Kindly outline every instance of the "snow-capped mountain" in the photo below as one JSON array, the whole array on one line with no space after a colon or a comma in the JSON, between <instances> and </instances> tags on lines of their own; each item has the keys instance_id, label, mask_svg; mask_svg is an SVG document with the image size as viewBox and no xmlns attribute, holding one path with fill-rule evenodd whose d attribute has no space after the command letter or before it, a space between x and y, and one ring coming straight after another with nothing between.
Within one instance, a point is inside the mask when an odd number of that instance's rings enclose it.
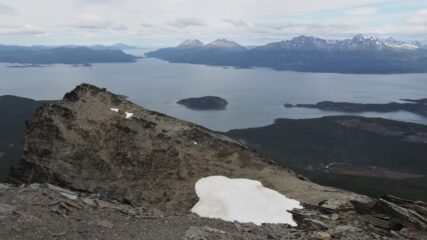
<instances>
[{"instance_id":1,"label":"snow-capped mountain","mask_svg":"<svg viewBox=\"0 0 427 240\"><path fill-rule=\"evenodd\" d=\"M392 38L384 39L371 36L357 35L349 39L339 40L331 40L307 36L301 36L288 40L270 43L265 45L249 49L229 40L219 39L203 46L189 42L183 44L187 48L163 48L146 54L147 57L153 57L175 62L221 66L234 66L243 68L250 67L268 67L278 70L286 70L308 72L324 72L368 74L413 73L427 73L427 48L424 44L417 42L409 42L399 41Z\"/></svg>"},{"instance_id":2,"label":"snow-capped mountain","mask_svg":"<svg viewBox=\"0 0 427 240\"><path fill-rule=\"evenodd\" d=\"M369 50L398 49L412 50L420 48L424 45L419 42L408 43L402 41L398 41L392 38L385 39L381 39L376 37L363 35L357 35L350 39L340 40L327 40L319 38L314 37L302 36L296 37L290 40L283 41L272 43L259 47L258 49L266 50L270 49L301 50Z\"/></svg>"},{"instance_id":3,"label":"snow-capped mountain","mask_svg":"<svg viewBox=\"0 0 427 240\"><path fill-rule=\"evenodd\" d=\"M205 45L205 48L213 48L231 50L245 50L247 49L240 45L235 42L224 39L218 39L214 41Z\"/></svg>"},{"instance_id":4,"label":"snow-capped mountain","mask_svg":"<svg viewBox=\"0 0 427 240\"><path fill-rule=\"evenodd\" d=\"M247 49L240 45L235 42L224 39L218 39L212 42L205 45L204 43L196 39L192 40L186 40L177 47L177 48L186 49L202 49L200 48L207 49L220 49L225 50L240 51L245 50Z\"/></svg>"},{"instance_id":5,"label":"snow-capped mountain","mask_svg":"<svg viewBox=\"0 0 427 240\"><path fill-rule=\"evenodd\" d=\"M418 41L413 41L409 43L418 47L418 48L427 49L427 43L423 43Z\"/></svg>"},{"instance_id":6,"label":"snow-capped mountain","mask_svg":"<svg viewBox=\"0 0 427 240\"><path fill-rule=\"evenodd\" d=\"M266 49L266 50L270 49L274 50L275 49L283 49L292 50L290 49L299 50L325 49L330 48L330 43L326 40L314 37L303 36L299 36L290 40L283 41L271 43L263 46L258 47L258 49Z\"/></svg>"},{"instance_id":7,"label":"snow-capped mountain","mask_svg":"<svg viewBox=\"0 0 427 240\"><path fill-rule=\"evenodd\" d=\"M383 41L385 45L392 48L409 49L416 49L420 47L416 45L417 44L402 42L403 41L398 41L392 38L388 38Z\"/></svg>"},{"instance_id":8,"label":"snow-capped mountain","mask_svg":"<svg viewBox=\"0 0 427 240\"><path fill-rule=\"evenodd\" d=\"M197 39L192 40L188 39L186 40L179 45L178 48L200 48L204 47L204 46L203 42L202 42Z\"/></svg>"}]
</instances>

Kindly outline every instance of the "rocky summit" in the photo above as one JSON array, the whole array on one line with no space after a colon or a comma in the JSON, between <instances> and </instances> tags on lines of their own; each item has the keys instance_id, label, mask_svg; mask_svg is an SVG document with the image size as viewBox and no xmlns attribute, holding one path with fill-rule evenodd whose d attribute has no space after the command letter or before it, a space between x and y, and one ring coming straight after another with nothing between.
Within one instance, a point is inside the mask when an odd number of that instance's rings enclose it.
<instances>
[{"instance_id":1,"label":"rocky summit","mask_svg":"<svg viewBox=\"0 0 427 240\"><path fill-rule=\"evenodd\" d=\"M197 125L142 108L115 94L88 84L82 84L64 96L63 100L47 104L39 108L28 123L23 156L20 165L11 171L9 181L13 183L25 183L19 187L0 184L0 239L26 239L30 236L35 239L135 239L139 238L150 239L374 239L422 239L427 233L427 206L424 202L409 201L389 196L379 199L375 199L333 188L318 185L263 156L228 138ZM195 183L203 177L220 175L232 178L246 178L259 181L265 186L301 202L304 208L292 212L298 227L293 227L283 224L248 225L201 218L188 213L198 200L195 190Z\"/></svg>"},{"instance_id":2,"label":"rocky summit","mask_svg":"<svg viewBox=\"0 0 427 240\"><path fill-rule=\"evenodd\" d=\"M40 107L28 124L25 139L24 154L21 165L12 171L11 178L26 182L50 182L74 189L107 194L112 198L159 209L168 213L188 212L198 200L194 189L196 181L204 177L219 175L235 178L247 178L260 181L266 186L304 203L316 204L321 201L331 198L345 199L364 198L362 196L317 185L301 178L291 171L233 141L200 126L145 109L105 90L84 83L65 95L64 100Z\"/></svg>"}]
</instances>

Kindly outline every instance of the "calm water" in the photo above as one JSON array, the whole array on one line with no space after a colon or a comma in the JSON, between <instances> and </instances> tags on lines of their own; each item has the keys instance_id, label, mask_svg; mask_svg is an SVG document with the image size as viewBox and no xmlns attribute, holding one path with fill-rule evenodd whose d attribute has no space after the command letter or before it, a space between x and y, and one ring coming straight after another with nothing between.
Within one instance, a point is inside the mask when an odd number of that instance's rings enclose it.
<instances>
[{"instance_id":1,"label":"calm water","mask_svg":"<svg viewBox=\"0 0 427 240\"><path fill-rule=\"evenodd\" d=\"M328 74L275 71L267 69L239 69L203 66L186 64L173 64L153 59L142 59L136 63L110 64L96 64L90 68L60 65L38 68L7 68L8 64L0 64L0 95L8 94L38 99L59 99L78 84L85 82L104 87L115 93L129 96L130 100L144 107L197 123L215 130L225 130L268 125L276 118L309 118L340 114L312 109L284 108L283 103L313 103L324 100L371 103L384 103L404 98L427 98L427 74L375 75ZM228 109L224 111L195 111L187 109L175 102L183 98L204 96L213 95L223 97L229 101ZM427 118L405 112L394 113L367 113L363 116L378 116L393 119L427 124Z\"/></svg>"}]
</instances>

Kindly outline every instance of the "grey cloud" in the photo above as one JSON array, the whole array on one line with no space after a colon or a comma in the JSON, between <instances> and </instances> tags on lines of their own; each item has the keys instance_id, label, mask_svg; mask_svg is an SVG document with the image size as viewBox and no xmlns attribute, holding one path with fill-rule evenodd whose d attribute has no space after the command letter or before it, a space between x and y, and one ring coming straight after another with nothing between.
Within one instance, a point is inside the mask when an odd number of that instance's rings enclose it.
<instances>
[{"instance_id":1,"label":"grey cloud","mask_svg":"<svg viewBox=\"0 0 427 240\"><path fill-rule=\"evenodd\" d=\"M13 15L17 14L17 10L14 8L10 6L0 3L0 15Z\"/></svg>"},{"instance_id":2,"label":"grey cloud","mask_svg":"<svg viewBox=\"0 0 427 240\"><path fill-rule=\"evenodd\" d=\"M96 31L94 30L109 30L120 31L124 31L128 29L125 25L112 22L103 19L95 15L81 15L75 22L75 23L69 25L68 27L79 29Z\"/></svg>"},{"instance_id":3,"label":"grey cloud","mask_svg":"<svg viewBox=\"0 0 427 240\"><path fill-rule=\"evenodd\" d=\"M236 20L228 19L223 19L222 21L230 24L236 27L245 27L249 25L245 22L241 20L237 20L236 22Z\"/></svg>"},{"instance_id":4,"label":"grey cloud","mask_svg":"<svg viewBox=\"0 0 427 240\"><path fill-rule=\"evenodd\" d=\"M314 31L335 30L340 30L349 28L354 27L353 25L342 23L325 22L321 23L321 22L316 23L312 22L303 22L285 21L283 22L277 22L259 23L255 23L253 31L258 31L256 32L265 31L292 31L296 29L309 31L310 32Z\"/></svg>"},{"instance_id":5,"label":"grey cloud","mask_svg":"<svg viewBox=\"0 0 427 240\"><path fill-rule=\"evenodd\" d=\"M0 35L42 35L46 34L46 30L40 27L28 25L24 26L0 26Z\"/></svg>"},{"instance_id":6,"label":"grey cloud","mask_svg":"<svg viewBox=\"0 0 427 240\"><path fill-rule=\"evenodd\" d=\"M169 22L169 26L170 25L177 28L185 28L195 26L204 26L205 24L203 20L194 18L178 18L180 19L176 19L173 21Z\"/></svg>"},{"instance_id":7,"label":"grey cloud","mask_svg":"<svg viewBox=\"0 0 427 240\"><path fill-rule=\"evenodd\" d=\"M116 25L112 25L111 28L112 29L116 31L124 31L128 30L128 27L122 24L114 24Z\"/></svg>"},{"instance_id":8,"label":"grey cloud","mask_svg":"<svg viewBox=\"0 0 427 240\"><path fill-rule=\"evenodd\" d=\"M427 26L427 9L417 11L413 16L411 16L407 22L410 24L416 25Z\"/></svg>"},{"instance_id":9,"label":"grey cloud","mask_svg":"<svg viewBox=\"0 0 427 240\"><path fill-rule=\"evenodd\" d=\"M155 26L153 24L145 23L141 23L140 25L144 28L152 28Z\"/></svg>"},{"instance_id":10,"label":"grey cloud","mask_svg":"<svg viewBox=\"0 0 427 240\"><path fill-rule=\"evenodd\" d=\"M283 21L281 22L271 22L257 23L253 24L258 27L274 30L282 30L288 28L302 27L306 27L313 26L313 24L311 23L296 22L288 21Z\"/></svg>"},{"instance_id":11,"label":"grey cloud","mask_svg":"<svg viewBox=\"0 0 427 240\"><path fill-rule=\"evenodd\" d=\"M105 4L117 2L121 2L123 1L113 0L77 0L77 3L86 5L87 4L95 5L96 4Z\"/></svg>"}]
</instances>

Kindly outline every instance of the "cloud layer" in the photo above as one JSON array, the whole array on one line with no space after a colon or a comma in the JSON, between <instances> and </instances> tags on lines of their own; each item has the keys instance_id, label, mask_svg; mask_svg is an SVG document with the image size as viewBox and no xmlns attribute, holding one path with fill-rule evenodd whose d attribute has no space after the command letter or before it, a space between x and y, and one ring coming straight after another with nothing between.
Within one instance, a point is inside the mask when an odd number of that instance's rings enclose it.
<instances>
[{"instance_id":1,"label":"cloud layer","mask_svg":"<svg viewBox=\"0 0 427 240\"><path fill-rule=\"evenodd\" d=\"M16 9L8 5L1 3L0 4L0 15L15 15L17 13Z\"/></svg>"},{"instance_id":2,"label":"cloud layer","mask_svg":"<svg viewBox=\"0 0 427 240\"><path fill-rule=\"evenodd\" d=\"M290 38L299 35L314 35L327 38L342 38L361 33L383 37L390 36L404 40L411 39L427 41L427 2L414 0L401 1L391 0L308 0L304 1L286 0L222 0L210 1L188 0L60 0L0 0L0 43L37 44L63 44L68 43L83 44L125 42L142 46L159 46L174 45L187 38L198 38L204 41L209 41L219 38L228 38L246 44L258 44Z\"/></svg>"}]
</instances>

